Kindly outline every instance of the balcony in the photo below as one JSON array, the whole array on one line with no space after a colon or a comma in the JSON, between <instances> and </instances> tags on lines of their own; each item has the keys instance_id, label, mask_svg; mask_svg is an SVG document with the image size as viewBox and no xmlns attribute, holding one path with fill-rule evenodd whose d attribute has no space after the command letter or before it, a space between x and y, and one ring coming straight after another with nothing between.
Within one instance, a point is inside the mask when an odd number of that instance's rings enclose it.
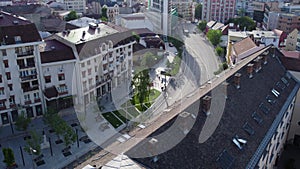
<instances>
[{"instance_id":1,"label":"balcony","mask_svg":"<svg viewBox=\"0 0 300 169\"><path fill-rule=\"evenodd\" d=\"M63 92L59 92L58 95L61 95L59 96L64 95L68 94L68 91L61 91Z\"/></svg>"},{"instance_id":2,"label":"balcony","mask_svg":"<svg viewBox=\"0 0 300 169\"><path fill-rule=\"evenodd\" d=\"M35 97L34 102L37 103L41 102L41 99L40 98L36 98Z\"/></svg>"},{"instance_id":3,"label":"balcony","mask_svg":"<svg viewBox=\"0 0 300 169\"><path fill-rule=\"evenodd\" d=\"M0 106L0 110L6 110L6 106Z\"/></svg>"},{"instance_id":4,"label":"balcony","mask_svg":"<svg viewBox=\"0 0 300 169\"><path fill-rule=\"evenodd\" d=\"M39 88L39 86L35 86L31 87L26 87L22 88L24 93L27 92L33 91L36 90L40 89Z\"/></svg>"},{"instance_id":5,"label":"balcony","mask_svg":"<svg viewBox=\"0 0 300 169\"><path fill-rule=\"evenodd\" d=\"M16 104L14 103L10 103L9 107L13 109L16 108Z\"/></svg>"},{"instance_id":6,"label":"balcony","mask_svg":"<svg viewBox=\"0 0 300 169\"><path fill-rule=\"evenodd\" d=\"M35 64L33 63L34 64L21 65L19 65L19 69L24 69L35 68Z\"/></svg>"},{"instance_id":7,"label":"balcony","mask_svg":"<svg viewBox=\"0 0 300 169\"><path fill-rule=\"evenodd\" d=\"M33 74L25 76L20 76L21 80L22 81L33 80L37 79L37 74Z\"/></svg>"},{"instance_id":8,"label":"balcony","mask_svg":"<svg viewBox=\"0 0 300 169\"><path fill-rule=\"evenodd\" d=\"M32 103L31 100L25 100L24 104L27 105L31 104Z\"/></svg>"},{"instance_id":9,"label":"balcony","mask_svg":"<svg viewBox=\"0 0 300 169\"><path fill-rule=\"evenodd\" d=\"M17 53L17 57L22 57L30 55L33 55L33 50L31 50L29 51Z\"/></svg>"}]
</instances>

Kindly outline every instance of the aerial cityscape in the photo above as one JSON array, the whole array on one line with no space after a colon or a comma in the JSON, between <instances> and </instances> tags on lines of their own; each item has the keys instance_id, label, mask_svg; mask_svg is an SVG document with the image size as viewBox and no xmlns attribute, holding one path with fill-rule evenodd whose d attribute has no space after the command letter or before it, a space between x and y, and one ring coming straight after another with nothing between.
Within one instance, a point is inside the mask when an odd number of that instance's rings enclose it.
<instances>
[{"instance_id":1,"label":"aerial cityscape","mask_svg":"<svg viewBox=\"0 0 300 169\"><path fill-rule=\"evenodd\" d=\"M101 0L0 0L0 168L7 169L256 169L300 169L300 1L296 0Z\"/></svg>"}]
</instances>

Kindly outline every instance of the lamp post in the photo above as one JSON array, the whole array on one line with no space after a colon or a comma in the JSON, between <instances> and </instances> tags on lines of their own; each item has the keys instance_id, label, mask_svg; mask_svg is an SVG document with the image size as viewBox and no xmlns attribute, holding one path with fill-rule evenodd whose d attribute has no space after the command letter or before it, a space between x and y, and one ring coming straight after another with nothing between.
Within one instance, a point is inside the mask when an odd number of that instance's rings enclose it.
<instances>
[{"instance_id":1,"label":"lamp post","mask_svg":"<svg viewBox=\"0 0 300 169\"><path fill-rule=\"evenodd\" d=\"M31 157L33 168L34 169L36 169L36 167L34 163L33 157L33 153L36 153L38 151L32 148L31 146L30 148Z\"/></svg>"}]
</instances>

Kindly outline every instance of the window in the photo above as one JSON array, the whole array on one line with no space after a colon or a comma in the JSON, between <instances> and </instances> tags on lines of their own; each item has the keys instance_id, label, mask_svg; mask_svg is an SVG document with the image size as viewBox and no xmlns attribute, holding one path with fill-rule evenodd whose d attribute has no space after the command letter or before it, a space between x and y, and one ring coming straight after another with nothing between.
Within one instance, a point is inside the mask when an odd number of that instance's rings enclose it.
<instances>
[{"instance_id":1,"label":"window","mask_svg":"<svg viewBox=\"0 0 300 169\"><path fill-rule=\"evenodd\" d=\"M4 88L0 88L0 95L4 95Z\"/></svg>"},{"instance_id":2,"label":"window","mask_svg":"<svg viewBox=\"0 0 300 169\"><path fill-rule=\"evenodd\" d=\"M26 101L30 101L30 96L31 95L27 94L25 95L24 96L24 100Z\"/></svg>"},{"instance_id":3,"label":"window","mask_svg":"<svg viewBox=\"0 0 300 169\"><path fill-rule=\"evenodd\" d=\"M14 96L11 96L9 99L9 103L12 105L13 104L15 104L15 100Z\"/></svg>"},{"instance_id":4,"label":"window","mask_svg":"<svg viewBox=\"0 0 300 169\"><path fill-rule=\"evenodd\" d=\"M95 65L95 73L97 73L98 69L97 65L96 67Z\"/></svg>"},{"instance_id":5,"label":"window","mask_svg":"<svg viewBox=\"0 0 300 169\"><path fill-rule=\"evenodd\" d=\"M15 43L22 43L21 38L21 36L16 36L14 37Z\"/></svg>"},{"instance_id":6,"label":"window","mask_svg":"<svg viewBox=\"0 0 300 169\"><path fill-rule=\"evenodd\" d=\"M81 63L81 67L85 67L85 63Z\"/></svg>"},{"instance_id":7,"label":"window","mask_svg":"<svg viewBox=\"0 0 300 169\"><path fill-rule=\"evenodd\" d=\"M82 73L82 77L85 78L86 76L86 72L84 70Z\"/></svg>"},{"instance_id":8,"label":"window","mask_svg":"<svg viewBox=\"0 0 300 169\"><path fill-rule=\"evenodd\" d=\"M0 101L0 107L5 107L5 103L2 99L2 101Z\"/></svg>"},{"instance_id":9,"label":"window","mask_svg":"<svg viewBox=\"0 0 300 169\"><path fill-rule=\"evenodd\" d=\"M9 66L8 64L8 60L3 60L4 66L6 68L10 67Z\"/></svg>"},{"instance_id":10,"label":"window","mask_svg":"<svg viewBox=\"0 0 300 169\"><path fill-rule=\"evenodd\" d=\"M91 69L88 69L88 75L91 75Z\"/></svg>"},{"instance_id":11,"label":"window","mask_svg":"<svg viewBox=\"0 0 300 169\"><path fill-rule=\"evenodd\" d=\"M58 88L58 92L61 93L66 93L67 91L67 86L65 85L60 85Z\"/></svg>"},{"instance_id":12,"label":"window","mask_svg":"<svg viewBox=\"0 0 300 169\"><path fill-rule=\"evenodd\" d=\"M10 72L6 72L6 74L7 80L11 80L11 77Z\"/></svg>"},{"instance_id":13,"label":"window","mask_svg":"<svg viewBox=\"0 0 300 169\"><path fill-rule=\"evenodd\" d=\"M91 63L89 59L87 62L87 65L90 65Z\"/></svg>"},{"instance_id":14,"label":"window","mask_svg":"<svg viewBox=\"0 0 300 169\"><path fill-rule=\"evenodd\" d=\"M92 86L92 79L90 79L88 80L89 86Z\"/></svg>"},{"instance_id":15,"label":"window","mask_svg":"<svg viewBox=\"0 0 300 169\"><path fill-rule=\"evenodd\" d=\"M2 83L2 75L0 75L0 83Z\"/></svg>"},{"instance_id":16,"label":"window","mask_svg":"<svg viewBox=\"0 0 300 169\"><path fill-rule=\"evenodd\" d=\"M8 84L9 90L12 91L13 89L13 84Z\"/></svg>"},{"instance_id":17,"label":"window","mask_svg":"<svg viewBox=\"0 0 300 169\"><path fill-rule=\"evenodd\" d=\"M34 93L34 99L39 99L39 93L37 92L38 93Z\"/></svg>"},{"instance_id":18,"label":"window","mask_svg":"<svg viewBox=\"0 0 300 169\"><path fill-rule=\"evenodd\" d=\"M2 55L3 56L7 56L6 50L4 48L2 51L1 49Z\"/></svg>"},{"instance_id":19,"label":"window","mask_svg":"<svg viewBox=\"0 0 300 169\"><path fill-rule=\"evenodd\" d=\"M51 76L45 76L44 79L45 79L45 83L51 83Z\"/></svg>"},{"instance_id":20,"label":"window","mask_svg":"<svg viewBox=\"0 0 300 169\"><path fill-rule=\"evenodd\" d=\"M65 80L65 75L63 74L59 74L58 77L59 82L60 81Z\"/></svg>"}]
</instances>

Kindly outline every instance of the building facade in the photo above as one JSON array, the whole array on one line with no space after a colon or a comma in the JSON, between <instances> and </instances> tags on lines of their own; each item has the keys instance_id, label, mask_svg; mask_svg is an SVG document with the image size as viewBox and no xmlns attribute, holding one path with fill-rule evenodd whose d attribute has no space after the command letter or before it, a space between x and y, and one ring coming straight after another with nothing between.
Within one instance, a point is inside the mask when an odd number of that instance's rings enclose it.
<instances>
[{"instance_id":1,"label":"building facade","mask_svg":"<svg viewBox=\"0 0 300 169\"><path fill-rule=\"evenodd\" d=\"M78 13L86 13L86 1L84 0L63 0L63 2L66 6L66 9L69 11L76 11Z\"/></svg>"},{"instance_id":2,"label":"building facade","mask_svg":"<svg viewBox=\"0 0 300 169\"><path fill-rule=\"evenodd\" d=\"M100 24L90 24L90 26L72 30L68 32L57 33L54 37L55 39L72 49L72 52L75 58L73 72L72 87L67 86L68 90L73 97L73 104L78 105L85 105L102 97L111 92L115 88L126 80L130 80L131 76L132 65L133 45L135 42L132 36L132 32L120 28L116 26L110 26L102 23Z\"/></svg>"},{"instance_id":3,"label":"building facade","mask_svg":"<svg viewBox=\"0 0 300 169\"><path fill-rule=\"evenodd\" d=\"M37 58L39 58L39 46L42 42L39 34L34 24L23 18L15 16L1 11L0 16L0 29L1 27L0 36L1 41L0 50L0 91L0 112L1 116L0 125L8 124L11 121L15 121L20 113L23 112L28 117L34 117L42 115L45 107L42 98L42 91L39 85L41 80L39 77L39 70Z\"/></svg>"},{"instance_id":4,"label":"building facade","mask_svg":"<svg viewBox=\"0 0 300 169\"><path fill-rule=\"evenodd\" d=\"M172 0L171 3L172 8L176 8L177 10L178 16L182 19L188 21L194 21L195 19L195 3L191 0Z\"/></svg>"},{"instance_id":5,"label":"building facade","mask_svg":"<svg viewBox=\"0 0 300 169\"><path fill-rule=\"evenodd\" d=\"M291 32L295 29L296 29L300 30L300 15L291 13L280 13L279 16L278 20L277 29L279 29L286 33L290 33Z\"/></svg>"},{"instance_id":6,"label":"building facade","mask_svg":"<svg viewBox=\"0 0 300 169\"><path fill-rule=\"evenodd\" d=\"M205 0L203 1L202 16L202 20L204 20L208 21L213 20L224 23L229 19L234 17L235 13L236 1L234 0Z\"/></svg>"}]
</instances>

